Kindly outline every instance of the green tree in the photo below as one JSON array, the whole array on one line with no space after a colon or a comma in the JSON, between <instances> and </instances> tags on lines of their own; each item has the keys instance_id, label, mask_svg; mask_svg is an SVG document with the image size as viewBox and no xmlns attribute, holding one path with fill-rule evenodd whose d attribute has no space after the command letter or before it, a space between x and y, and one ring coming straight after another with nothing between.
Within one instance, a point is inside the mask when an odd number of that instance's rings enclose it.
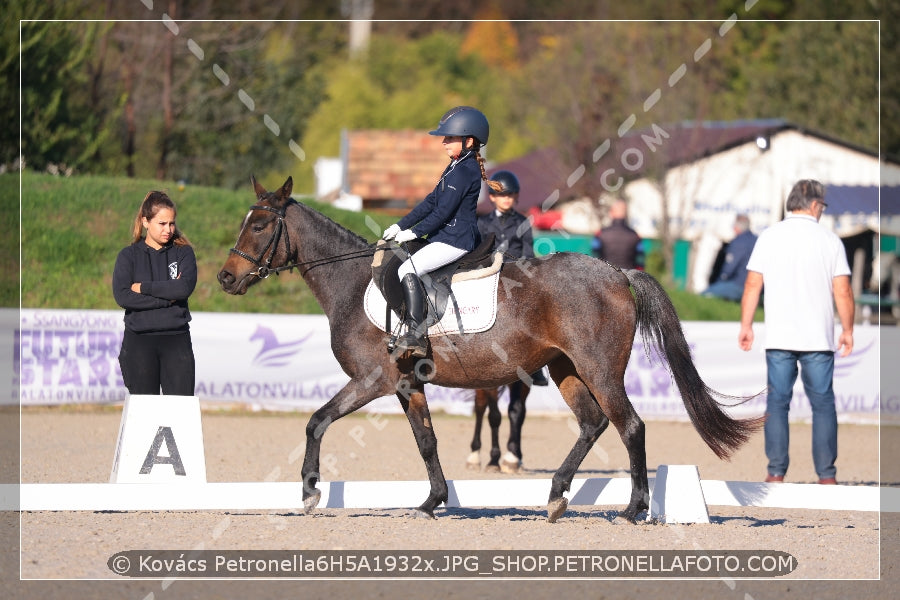
<instances>
[{"instance_id":1,"label":"green tree","mask_svg":"<svg viewBox=\"0 0 900 600\"><path fill-rule=\"evenodd\" d=\"M896 50L900 41L900 32L897 25L900 21L900 4L892 2L879 3L880 30L881 34L880 39L881 53L880 57L881 107L881 152L895 161L900 161L900 59Z\"/></svg>"},{"instance_id":2,"label":"green tree","mask_svg":"<svg viewBox=\"0 0 900 600\"><path fill-rule=\"evenodd\" d=\"M3 27L2 67L5 81L4 95L21 93L21 151L27 164L37 169L43 169L52 164L79 167L87 163L96 152L100 141L96 134L102 114L91 111L86 99L86 90L89 84L85 67L101 25L96 23L67 23L65 27L59 23L41 20L58 16L60 11L43 4L16 2L6 16L21 17L21 46L18 28ZM2 136L2 163L11 162L19 153L18 127L3 127ZM15 123L16 102L3 101L4 119Z\"/></svg>"},{"instance_id":3,"label":"green tree","mask_svg":"<svg viewBox=\"0 0 900 600\"><path fill-rule=\"evenodd\" d=\"M19 141L18 137L19 129L19 104L18 100L19 82L18 48L19 42L18 19L20 15L21 6L16 6L17 2L10 2L8 7L0 18L0 75L2 79L0 86L0 165L6 165L15 161L19 155Z\"/></svg>"},{"instance_id":4,"label":"green tree","mask_svg":"<svg viewBox=\"0 0 900 600\"><path fill-rule=\"evenodd\" d=\"M777 27L768 27L764 24L744 24L741 29L763 27L770 32L759 59L743 62L736 80L743 82L737 96L731 95L732 102L748 117L778 117L873 150L878 147L878 22L817 21L784 23Z\"/></svg>"},{"instance_id":5,"label":"green tree","mask_svg":"<svg viewBox=\"0 0 900 600\"><path fill-rule=\"evenodd\" d=\"M311 114L323 97L322 71L315 71L315 65L341 50L339 31L334 25L313 23L292 24L272 23L230 25L217 23L193 27L192 38L202 40L205 58L199 60L193 55L181 55L177 67L183 74L177 78L175 123L171 131L169 173L172 178L232 188L245 185L251 173L261 177L277 172L280 177L308 158L299 145Z\"/></svg>"},{"instance_id":6,"label":"green tree","mask_svg":"<svg viewBox=\"0 0 900 600\"><path fill-rule=\"evenodd\" d=\"M340 132L345 129L415 129L424 131L434 127L443 112L453 106L463 104L476 105L489 115L494 133L503 119L498 115L505 99L494 99L492 72L476 55L460 53L461 36L440 32L412 41L374 35L366 57L355 60L336 57L319 65L317 69L327 83L326 98L310 119L303 141L303 147L308 159L304 168L295 174L295 189L310 191L314 188L312 165L317 156L338 156L340 152Z\"/></svg>"}]
</instances>

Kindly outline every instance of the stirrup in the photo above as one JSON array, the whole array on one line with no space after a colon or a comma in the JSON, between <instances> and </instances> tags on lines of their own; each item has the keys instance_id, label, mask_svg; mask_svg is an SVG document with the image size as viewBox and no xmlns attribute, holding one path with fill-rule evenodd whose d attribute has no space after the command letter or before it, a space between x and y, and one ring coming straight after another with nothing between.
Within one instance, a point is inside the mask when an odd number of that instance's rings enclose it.
<instances>
[{"instance_id":1,"label":"stirrup","mask_svg":"<svg viewBox=\"0 0 900 600\"><path fill-rule=\"evenodd\" d=\"M427 355L427 342L426 338L418 338L410 333L406 333L397 340L394 347L403 349L413 357L422 358Z\"/></svg>"},{"instance_id":2,"label":"stirrup","mask_svg":"<svg viewBox=\"0 0 900 600\"><path fill-rule=\"evenodd\" d=\"M398 337L395 335L390 335L385 341L388 352L392 352L396 349L397 345Z\"/></svg>"}]
</instances>

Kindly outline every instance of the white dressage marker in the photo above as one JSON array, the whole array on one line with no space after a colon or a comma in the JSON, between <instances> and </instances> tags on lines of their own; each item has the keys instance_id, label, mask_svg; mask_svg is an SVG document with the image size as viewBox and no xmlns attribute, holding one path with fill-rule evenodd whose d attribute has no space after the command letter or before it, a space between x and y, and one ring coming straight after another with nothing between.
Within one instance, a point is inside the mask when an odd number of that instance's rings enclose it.
<instances>
[{"instance_id":1,"label":"white dressage marker","mask_svg":"<svg viewBox=\"0 0 900 600\"><path fill-rule=\"evenodd\" d=\"M206 483L206 470L199 398L195 396L133 395L125 399L110 479L110 483L120 484L129 483Z\"/></svg>"},{"instance_id":2,"label":"white dressage marker","mask_svg":"<svg viewBox=\"0 0 900 600\"><path fill-rule=\"evenodd\" d=\"M709 523L709 516L699 475L699 471L696 465L659 465L650 496L650 509L647 515L647 521L657 521L669 524L674 523Z\"/></svg>"}]
</instances>

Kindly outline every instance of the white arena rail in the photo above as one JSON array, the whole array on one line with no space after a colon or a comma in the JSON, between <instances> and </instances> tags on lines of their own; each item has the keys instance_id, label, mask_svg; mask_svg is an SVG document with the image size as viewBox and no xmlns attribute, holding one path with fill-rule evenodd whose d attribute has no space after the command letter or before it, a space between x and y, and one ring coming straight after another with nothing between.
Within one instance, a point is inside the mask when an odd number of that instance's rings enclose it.
<instances>
[{"instance_id":1,"label":"white arena rail","mask_svg":"<svg viewBox=\"0 0 900 600\"><path fill-rule=\"evenodd\" d=\"M82 511L201 510L302 510L300 482L245 482L241 483L88 483L0 484L0 509L30 511ZM700 480L706 505L804 509L900 512L900 489L869 486L803 484ZM322 494L318 507L366 509L395 508L414 508L429 492L428 481L347 481L343 482L320 482L318 486ZM549 479L513 479L509 480L448 480L449 492L448 508L546 506L551 483ZM630 478L588 478L573 480L568 496L570 506L628 505L631 488ZM655 479L650 478L651 490L655 485Z\"/></svg>"}]
</instances>

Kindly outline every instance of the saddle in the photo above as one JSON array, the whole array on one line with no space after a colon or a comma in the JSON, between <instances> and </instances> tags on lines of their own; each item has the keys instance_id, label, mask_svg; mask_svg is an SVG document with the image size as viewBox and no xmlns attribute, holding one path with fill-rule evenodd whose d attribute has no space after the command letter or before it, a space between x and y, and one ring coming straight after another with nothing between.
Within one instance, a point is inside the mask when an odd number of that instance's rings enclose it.
<instances>
[{"instance_id":1,"label":"saddle","mask_svg":"<svg viewBox=\"0 0 900 600\"><path fill-rule=\"evenodd\" d=\"M502 252L493 252L494 234L488 234L477 247L456 261L420 277L426 296L425 324L429 327L440 321L446 311L448 302L452 302L456 309L457 321L461 333L463 329L460 315L452 288L451 282L490 276L500 270L503 260ZM409 252L395 242L382 240L377 243L372 265L373 283L380 291L386 302L386 330L391 331L390 319L392 311L405 316L406 307L397 271L404 261L428 243L418 238L406 244Z\"/></svg>"}]
</instances>

